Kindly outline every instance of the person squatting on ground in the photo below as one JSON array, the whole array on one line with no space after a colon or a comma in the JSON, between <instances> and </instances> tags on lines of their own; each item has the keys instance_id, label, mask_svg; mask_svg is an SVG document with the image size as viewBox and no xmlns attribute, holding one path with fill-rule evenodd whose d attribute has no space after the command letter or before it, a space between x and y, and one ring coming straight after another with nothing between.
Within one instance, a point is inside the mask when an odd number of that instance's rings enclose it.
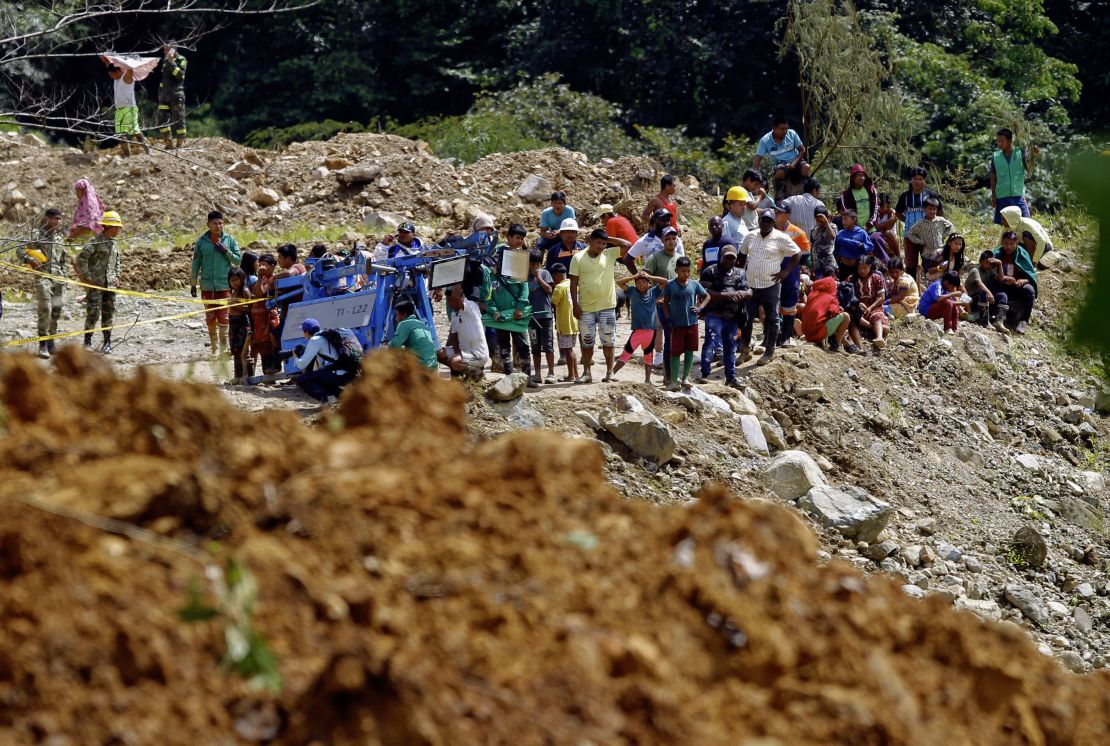
<instances>
[{"instance_id":1,"label":"person squatting on ground","mask_svg":"<svg viewBox=\"0 0 1110 746\"><path fill-rule=\"evenodd\" d=\"M183 148L186 136L185 83L187 59L179 53L175 45L166 43L163 47L164 60L161 69L161 78L158 91L158 132L167 149L171 147L172 138L176 137L176 148Z\"/></svg>"},{"instance_id":2,"label":"person squatting on ground","mask_svg":"<svg viewBox=\"0 0 1110 746\"><path fill-rule=\"evenodd\" d=\"M232 385L241 385L244 381L248 358L250 354L251 322L252 322L251 305L242 305L243 301L248 301L253 297L248 285L248 278L242 267L232 267L228 273L227 281L229 286L229 334L230 350L233 362L233 374Z\"/></svg>"},{"instance_id":3,"label":"person squatting on ground","mask_svg":"<svg viewBox=\"0 0 1110 746\"><path fill-rule=\"evenodd\" d=\"M904 318L907 314L916 312L920 297L920 293L917 283L905 270L904 260L900 257L892 257L887 265L887 308L894 319Z\"/></svg>"},{"instance_id":4,"label":"person squatting on ground","mask_svg":"<svg viewBox=\"0 0 1110 746\"><path fill-rule=\"evenodd\" d=\"M336 330L322 330L319 321L306 317L301 326L305 341L305 345L297 345L291 353L283 353L289 356L300 373L295 378L296 385L311 397L323 403L329 402L340 394L343 388L358 376L362 351L361 346L349 331L347 336ZM431 367L435 368L435 356L433 347Z\"/></svg>"},{"instance_id":5,"label":"person squatting on ground","mask_svg":"<svg viewBox=\"0 0 1110 746\"><path fill-rule=\"evenodd\" d=\"M669 360L671 379L668 389L673 391L691 386L690 379L694 355L698 350L699 315L710 300L710 296L698 281L691 279L691 263L688 257L680 257L676 264L676 277L667 283L662 294L663 304L672 325L671 334L671 356Z\"/></svg>"},{"instance_id":6,"label":"person squatting on ground","mask_svg":"<svg viewBox=\"0 0 1110 746\"><path fill-rule=\"evenodd\" d=\"M18 261L39 272L56 277L65 277L67 258L60 227L62 215L57 208L48 208L39 224L32 231L27 243L17 247L16 256ZM64 300L64 284L49 277L37 276L34 281L37 317L37 333L39 337L55 335L62 312ZM49 358L55 351L54 339L39 342L37 355L41 358Z\"/></svg>"},{"instance_id":7,"label":"person squatting on ground","mask_svg":"<svg viewBox=\"0 0 1110 746\"><path fill-rule=\"evenodd\" d=\"M628 303L631 317L631 333L613 369L615 375L633 356L637 349L642 350L645 375L645 383L650 383L653 366L652 361L658 330L657 308L663 289L668 283L667 278L651 276L644 270L635 275L622 278L618 281L618 287L627 288L628 283L633 283L633 287L627 290Z\"/></svg>"},{"instance_id":8,"label":"person squatting on ground","mask_svg":"<svg viewBox=\"0 0 1110 746\"><path fill-rule=\"evenodd\" d=\"M437 351L437 361L451 369L453 375L461 375L480 380L484 374L484 368L491 361L480 309L477 303L466 296L461 285L455 285L448 290L446 302L452 313L446 347Z\"/></svg>"},{"instance_id":9,"label":"person squatting on ground","mask_svg":"<svg viewBox=\"0 0 1110 746\"><path fill-rule=\"evenodd\" d=\"M803 335L807 341L821 347L828 343L828 349L833 352L839 350L849 332L850 316L848 312L842 310L837 297L837 281L835 277L829 276L816 280L809 289L805 306L797 323L799 333Z\"/></svg>"},{"instance_id":10,"label":"person squatting on ground","mask_svg":"<svg viewBox=\"0 0 1110 746\"><path fill-rule=\"evenodd\" d=\"M941 278L931 283L922 295L918 307L919 312L927 318L935 320L942 320L947 334L953 335L957 333L960 314L960 306L957 302L962 295L959 274L953 271L948 271L943 274Z\"/></svg>"},{"instance_id":11,"label":"person squatting on ground","mask_svg":"<svg viewBox=\"0 0 1110 746\"><path fill-rule=\"evenodd\" d=\"M865 256L859 261L855 283L855 289L860 309L859 317L852 325L850 332L854 344L861 346L860 330L865 329L871 333L873 349L876 354L887 345L884 338L890 323L884 309L886 298L885 282L878 269L879 263L873 256Z\"/></svg>"},{"instance_id":12,"label":"person squatting on ground","mask_svg":"<svg viewBox=\"0 0 1110 746\"><path fill-rule=\"evenodd\" d=\"M104 327L102 351L106 354L111 353L111 330L114 320L116 293L110 289L117 287L120 269L120 255L115 239L121 231L123 225L120 215L115 211L105 211L100 220L102 230L99 236L87 243L78 255L76 261L79 281L96 286L101 289L86 289L86 309L84 343L86 350L92 347L93 331L99 324Z\"/></svg>"},{"instance_id":13,"label":"person squatting on ground","mask_svg":"<svg viewBox=\"0 0 1110 746\"><path fill-rule=\"evenodd\" d=\"M233 236L224 233L224 215L219 211L211 211L207 217L207 231L198 238L194 247L191 269L190 293L192 297L197 298L197 286L200 285L200 298L210 302L205 317L211 352L228 351L228 332L229 318L225 300L229 297L228 274L231 268L238 265L241 259L240 247Z\"/></svg>"},{"instance_id":14,"label":"person squatting on ground","mask_svg":"<svg viewBox=\"0 0 1110 746\"><path fill-rule=\"evenodd\" d=\"M994 252L989 249L980 254L978 264L970 269L964 280L964 290L972 299L978 312L978 322L985 327L991 327L1003 334L1008 334L1009 330L1005 327L1004 322L1009 311L1008 293L1001 281L1003 275L1002 262L994 256Z\"/></svg>"},{"instance_id":15,"label":"person squatting on ground","mask_svg":"<svg viewBox=\"0 0 1110 746\"><path fill-rule=\"evenodd\" d=\"M611 382L613 373L616 317L616 292L615 269L620 260L620 247L607 247L608 237L603 229L595 229L591 234L587 250L574 255L569 269L570 279L570 294L575 318L579 320L580 327L583 373L578 383L593 383L591 370L595 341L600 341L605 359L606 373L603 382Z\"/></svg>"}]
</instances>

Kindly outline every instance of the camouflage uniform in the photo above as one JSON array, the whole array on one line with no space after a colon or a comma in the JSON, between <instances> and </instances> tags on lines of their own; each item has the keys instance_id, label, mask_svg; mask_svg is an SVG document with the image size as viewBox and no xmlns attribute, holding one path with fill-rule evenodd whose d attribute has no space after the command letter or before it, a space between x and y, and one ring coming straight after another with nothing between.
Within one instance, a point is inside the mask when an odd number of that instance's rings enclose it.
<instances>
[{"instance_id":1,"label":"camouflage uniform","mask_svg":"<svg viewBox=\"0 0 1110 746\"><path fill-rule=\"evenodd\" d=\"M87 243L76 259L83 281L106 288L116 287L120 268L119 250L114 239L100 236ZM84 328L88 330L97 328L99 318L101 326L110 327L114 320L116 293L105 290L88 289L86 293L86 316Z\"/></svg>"},{"instance_id":2,"label":"camouflage uniform","mask_svg":"<svg viewBox=\"0 0 1110 746\"><path fill-rule=\"evenodd\" d=\"M182 140L186 137L185 108L185 93L184 89L187 61L184 56L177 54L172 61L163 59L162 72L158 95L158 116L159 136L168 140L171 136L171 124L175 136Z\"/></svg>"},{"instance_id":3,"label":"camouflage uniform","mask_svg":"<svg viewBox=\"0 0 1110 746\"><path fill-rule=\"evenodd\" d=\"M17 258L21 263L28 264L34 260L27 254L27 250L36 249L46 255L46 262L37 268L40 271L56 277L64 277L66 272L66 255L60 229L48 230L41 225L32 230L30 241L16 251ZM35 286L37 305L37 328L38 336L45 336L55 334L62 311L64 299L64 284L44 277L35 277Z\"/></svg>"}]
</instances>

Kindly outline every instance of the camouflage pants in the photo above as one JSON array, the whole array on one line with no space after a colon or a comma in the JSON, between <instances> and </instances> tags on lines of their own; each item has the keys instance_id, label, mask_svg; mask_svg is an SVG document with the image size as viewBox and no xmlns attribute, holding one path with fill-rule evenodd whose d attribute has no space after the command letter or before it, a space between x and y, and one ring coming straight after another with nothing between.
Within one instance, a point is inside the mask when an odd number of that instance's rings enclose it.
<instances>
[{"instance_id":1,"label":"camouflage pants","mask_svg":"<svg viewBox=\"0 0 1110 746\"><path fill-rule=\"evenodd\" d=\"M84 329L89 330L95 329L99 326L109 327L114 323L115 303L116 293L108 291L94 290L86 290L86 315Z\"/></svg>"},{"instance_id":2,"label":"camouflage pants","mask_svg":"<svg viewBox=\"0 0 1110 746\"><path fill-rule=\"evenodd\" d=\"M186 134L186 115L184 98L159 103L157 121L159 137L171 138L171 130L176 137L184 138Z\"/></svg>"},{"instance_id":3,"label":"camouflage pants","mask_svg":"<svg viewBox=\"0 0 1110 746\"><path fill-rule=\"evenodd\" d=\"M38 336L51 335L57 333L57 325L62 313L64 290L64 284L48 280L41 279L36 282L37 320L37 328Z\"/></svg>"}]
</instances>

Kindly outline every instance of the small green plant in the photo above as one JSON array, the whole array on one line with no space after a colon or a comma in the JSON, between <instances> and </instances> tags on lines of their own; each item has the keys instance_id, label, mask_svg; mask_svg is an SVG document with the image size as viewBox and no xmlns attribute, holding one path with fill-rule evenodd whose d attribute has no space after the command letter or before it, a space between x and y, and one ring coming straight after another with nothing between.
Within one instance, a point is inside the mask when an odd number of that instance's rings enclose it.
<instances>
[{"instance_id":1,"label":"small green plant","mask_svg":"<svg viewBox=\"0 0 1110 746\"><path fill-rule=\"evenodd\" d=\"M1012 565L1018 568L1028 566L1030 562L1029 552L1024 548L1010 545L1006 553L1006 560Z\"/></svg>"},{"instance_id":2,"label":"small green plant","mask_svg":"<svg viewBox=\"0 0 1110 746\"><path fill-rule=\"evenodd\" d=\"M223 623L223 630L227 651L220 664L221 669L232 671L248 680L254 688L280 692L283 683L278 669L277 658L261 634L254 629L252 618L258 591L257 583L247 568L236 560L229 558L224 569L214 565L208 567L206 574L214 589L215 603L208 603L203 597L200 581L195 579L188 585L186 603L177 613L184 622L197 623L220 619Z\"/></svg>"}]
</instances>

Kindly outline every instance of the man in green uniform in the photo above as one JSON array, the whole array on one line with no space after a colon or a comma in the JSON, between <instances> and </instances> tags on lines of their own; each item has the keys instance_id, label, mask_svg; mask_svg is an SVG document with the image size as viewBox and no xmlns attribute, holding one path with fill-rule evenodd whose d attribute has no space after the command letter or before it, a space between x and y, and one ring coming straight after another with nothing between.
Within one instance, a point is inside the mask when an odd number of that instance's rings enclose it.
<instances>
[{"instance_id":1,"label":"man in green uniform","mask_svg":"<svg viewBox=\"0 0 1110 746\"><path fill-rule=\"evenodd\" d=\"M39 226L32 230L30 241L15 252L18 260L36 270L57 277L65 277L66 254L60 230L61 212L55 208L48 208ZM37 332L40 337L56 334L64 299L64 284L49 278L40 276L35 279L35 286L37 306ZM54 340L39 342L38 354L39 358L48 358L55 352Z\"/></svg>"},{"instance_id":2,"label":"man in green uniform","mask_svg":"<svg viewBox=\"0 0 1110 746\"><path fill-rule=\"evenodd\" d=\"M87 243L76 259L80 281L105 289L87 289L86 294L86 309L84 345L87 349L92 347L93 330L99 325L111 328L114 318L116 293L107 289L116 287L120 269L119 251L115 241L122 228L122 219L117 211L105 211L99 223L104 228L100 236ZM111 330L106 328L103 332L103 346L102 351L106 354L111 352Z\"/></svg>"},{"instance_id":3,"label":"man in green uniform","mask_svg":"<svg viewBox=\"0 0 1110 746\"><path fill-rule=\"evenodd\" d=\"M179 53L173 45L168 44L163 46L164 60L158 94L158 115L159 135L163 140L167 148L171 147L172 136L176 136L176 148L184 146L186 134L185 109L185 92L184 88L187 64L187 59Z\"/></svg>"}]
</instances>

